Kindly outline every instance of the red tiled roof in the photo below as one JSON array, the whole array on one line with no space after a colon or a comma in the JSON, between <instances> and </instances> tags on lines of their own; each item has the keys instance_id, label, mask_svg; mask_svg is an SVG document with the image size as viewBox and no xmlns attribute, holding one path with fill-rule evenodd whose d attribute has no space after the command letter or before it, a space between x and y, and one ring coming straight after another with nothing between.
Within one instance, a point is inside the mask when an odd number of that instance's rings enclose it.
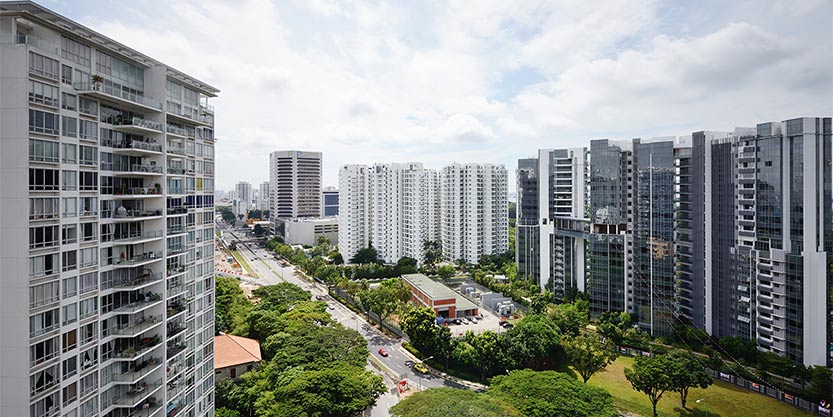
<instances>
[{"instance_id":1,"label":"red tiled roof","mask_svg":"<svg viewBox=\"0 0 833 417\"><path fill-rule=\"evenodd\" d=\"M261 353L259 343L257 340L226 334L215 336L214 345L214 351L215 355L214 362L214 368L219 369L244 364L262 361Z\"/></svg>"}]
</instances>

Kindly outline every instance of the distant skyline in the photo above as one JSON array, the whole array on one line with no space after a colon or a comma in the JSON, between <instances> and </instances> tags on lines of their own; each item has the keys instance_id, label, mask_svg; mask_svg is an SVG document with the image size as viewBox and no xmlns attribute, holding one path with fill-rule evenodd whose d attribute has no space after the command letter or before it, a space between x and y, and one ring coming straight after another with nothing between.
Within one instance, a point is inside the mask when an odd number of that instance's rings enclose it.
<instances>
[{"instance_id":1,"label":"distant skyline","mask_svg":"<svg viewBox=\"0 0 833 417\"><path fill-rule=\"evenodd\" d=\"M794 2L786 0L681 2L644 0L604 4L579 1L551 2L336 2L323 0L267 1L190 0L171 2L140 0L130 2L45 0L40 4L222 89L222 95L211 103L217 107L217 188L229 191L238 180L258 184L268 178L268 152L292 149L323 152L324 185L337 185L337 168L344 163L423 162L428 169L454 162L504 163L510 171L510 192L514 192L514 170L518 158L534 155L537 149L587 146L593 138L621 139L686 134L696 130L729 130L763 121L805 116L829 116L833 111L833 31L830 24L833 2L822 0Z\"/></svg>"}]
</instances>

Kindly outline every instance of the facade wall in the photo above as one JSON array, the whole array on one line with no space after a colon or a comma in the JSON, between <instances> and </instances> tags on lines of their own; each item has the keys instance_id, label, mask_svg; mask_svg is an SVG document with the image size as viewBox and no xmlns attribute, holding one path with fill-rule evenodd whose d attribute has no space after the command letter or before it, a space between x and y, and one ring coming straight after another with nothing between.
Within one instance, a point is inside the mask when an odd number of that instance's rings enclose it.
<instances>
[{"instance_id":1,"label":"facade wall","mask_svg":"<svg viewBox=\"0 0 833 417\"><path fill-rule=\"evenodd\" d=\"M322 153L318 152L298 151L293 150L289 151L276 151L269 154L270 165L270 216L274 230L280 230L280 219L320 217L322 209Z\"/></svg>"},{"instance_id":2,"label":"facade wall","mask_svg":"<svg viewBox=\"0 0 833 417\"><path fill-rule=\"evenodd\" d=\"M165 408L177 411L176 415L213 416L214 160L214 111L206 102L217 90L134 51L111 49L112 42L32 3L2 3L0 11L27 10L26 23L12 12L0 16L0 39L10 40L0 46L0 133L0 231L3 253L0 263L4 279L0 281L0 368L0 415L17 416L70 415L117 417L140 411L145 404L150 414L162 415ZM74 28L74 33L50 24L49 19ZM140 394L128 395L130 387L146 386Z\"/></svg>"},{"instance_id":3,"label":"facade wall","mask_svg":"<svg viewBox=\"0 0 833 417\"><path fill-rule=\"evenodd\" d=\"M339 230L338 243L339 251L347 263L360 249L367 247L370 242L370 210L369 167L361 165L344 165L339 170Z\"/></svg>"}]
</instances>

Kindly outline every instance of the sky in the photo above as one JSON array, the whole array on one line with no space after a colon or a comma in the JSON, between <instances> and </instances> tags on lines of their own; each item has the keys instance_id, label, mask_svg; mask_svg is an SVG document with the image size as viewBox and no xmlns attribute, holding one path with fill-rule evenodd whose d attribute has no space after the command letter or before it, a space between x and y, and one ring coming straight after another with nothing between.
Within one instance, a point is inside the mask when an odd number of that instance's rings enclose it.
<instances>
[{"instance_id":1,"label":"sky","mask_svg":"<svg viewBox=\"0 0 833 417\"><path fill-rule=\"evenodd\" d=\"M588 146L590 140L685 135L698 130L725 130L798 116L833 116L833 0L575 1L521 1L487 0L466 1L192 0L42 0L42 5L222 90L211 102L216 108L216 188L230 190L238 180L258 184L268 179L268 153L277 150L323 151L325 185L337 185L337 168L344 164L417 161L435 169L452 162L500 163L508 166L512 192L517 159L537 154L537 149Z\"/></svg>"}]
</instances>

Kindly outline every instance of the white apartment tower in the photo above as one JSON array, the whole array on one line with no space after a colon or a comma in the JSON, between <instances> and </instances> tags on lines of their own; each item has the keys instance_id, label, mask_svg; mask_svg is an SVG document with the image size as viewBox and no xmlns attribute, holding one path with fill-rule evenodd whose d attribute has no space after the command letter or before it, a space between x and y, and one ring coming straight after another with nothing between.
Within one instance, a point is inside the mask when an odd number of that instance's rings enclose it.
<instances>
[{"instance_id":1,"label":"white apartment tower","mask_svg":"<svg viewBox=\"0 0 833 417\"><path fill-rule=\"evenodd\" d=\"M345 165L339 169L338 248L345 261L349 261L359 250L368 246L370 239L369 197L370 193L369 186L369 167L362 165Z\"/></svg>"},{"instance_id":2,"label":"white apartment tower","mask_svg":"<svg viewBox=\"0 0 833 417\"><path fill-rule=\"evenodd\" d=\"M269 210L270 194L270 183L267 181L260 184L259 189L257 208L262 211L265 210Z\"/></svg>"},{"instance_id":3,"label":"white apartment tower","mask_svg":"<svg viewBox=\"0 0 833 417\"><path fill-rule=\"evenodd\" d=\"M490 164L462 164L457 163L445 166L441 173L441 235L443 255L446 259L454 261L462 259L469 263L477 263L481 255L497 255L508 251L508 204L507 189L508 175L505 166Z\"/></svg>"},{"instance_id":4,"label":"white apartment tower","mask_svg":"<svg viewBox=\"0 0 833 417\"><path fill-rule=\"evenodd\" d=\"M286 219L310 217L319 217L321 213L322 187L322 152L290 151L275 151L270 154L270 217L272 221L274 230L279 230L280 219Z\"/></svg>"},{"instance_id":5,"label":"white apartment tower","mask_svg":"<svg viewBox=\"0 0 833 417\"><path fill-rule=\"evenodd\" d=\"M213 416L214 251L214 111L207 103L219 90L32 2L1 2L0 9L0 231L2 251L0 267L0 415L40 417Z\"/></svg>"},{"instance_id":6,"label":"white apartment tower","mask_svg":"<svg viewBox=\"0 0 833 417\"><path fill-rule=\"evenodd\" d=\"M234 214L239 216L243 214L244 218L252 206L253 196L252 184L244 181L236 184L235 189Z\"/></svg>"}]
</instances>

